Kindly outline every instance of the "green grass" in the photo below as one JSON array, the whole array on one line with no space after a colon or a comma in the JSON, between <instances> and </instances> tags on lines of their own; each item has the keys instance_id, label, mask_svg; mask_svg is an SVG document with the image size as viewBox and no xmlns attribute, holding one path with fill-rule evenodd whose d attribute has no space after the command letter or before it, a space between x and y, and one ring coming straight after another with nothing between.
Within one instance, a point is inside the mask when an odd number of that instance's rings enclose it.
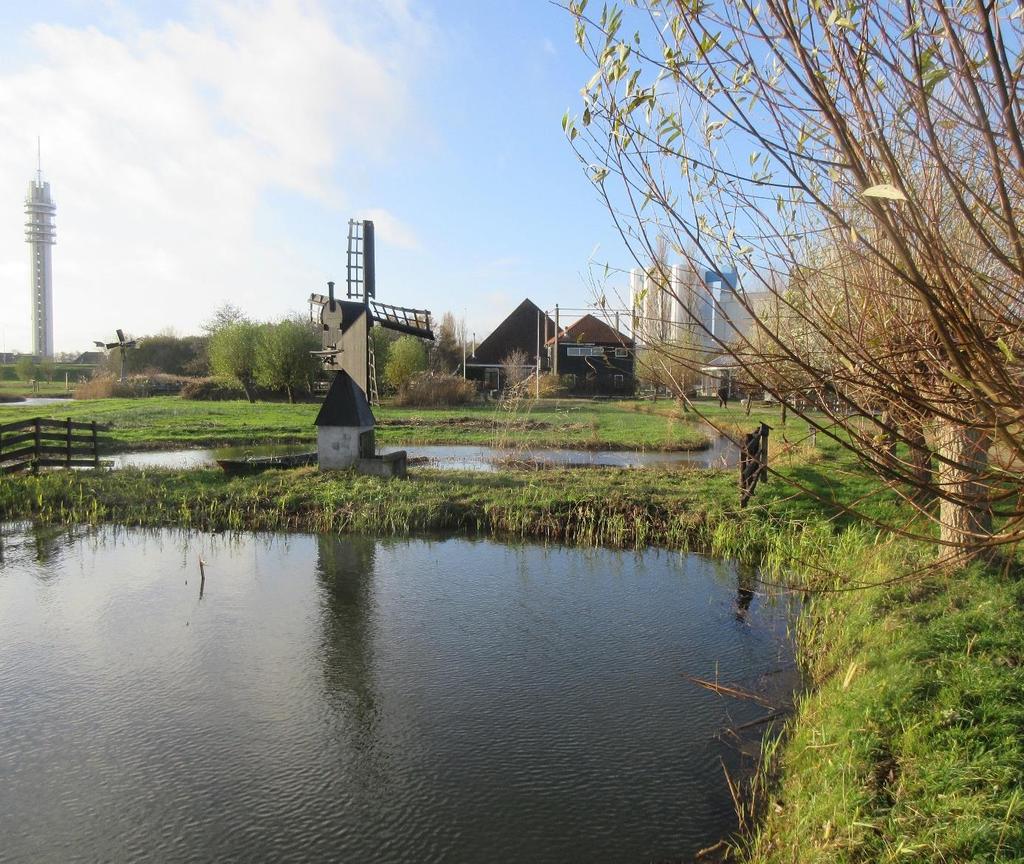
<instances>
[{"instance_id":1,"label":"green grass","mask_svg":"<svg viewBox=\"0 0 1024 864\"><path fill-rule=\"evenodd\" d=\"M233 529L367 532L377 534L454 531L587 544L642 547L657 540L680 548L712 543L713 529L735 498L732 475L721 472L653 472L610 469L589 471L554 470L492 474L415 470L408 482L390 481L348 473L326 474L313 469L296 469L228 479L219 470L185 471L54 472L8 478L0 487L0 514L5 518L31 518L54 522L115 522L134 525L182 525L217 530Z\"/></svg>"},{"instance_id":2,"label":"green grass","mask_svg":"<svg viewBox=\"0 0 1024 864\"><path fill-rule=\"evenodd\" d=\"M781 774L766 809L767 816L746 857L750 862L991 862L1024 860L1024 583L977 566L966 573L939 575L894 587L820 596L800 623L800 653L807 665L811 684L780 753ZM858 556L878 578L908 564L891 555Z\"/></svg>"},{"instance_id":3,"label":"green grass","mask_svg":"<svg viewBox=\"0 0 1024 864\"><path fill-rule=\"evenodd\" d=\"M677 450L698 448L707 444L707 431L694 415L684 416L670 410L649 413L633 409L638 403L604 403L581 400L543 400L536 404L528 402L512 416L493 405L452 409L405 409L386 406L374 410L379 422L377 437L379 444L491 444L503 436L515 445L599 449ZM57 405L19 407L15 404L0 408L0 423L36 416L96 421L113 426L107 437L107 450L184 448L213 445L239 445L277 443L314 443L317 404L302 404L190 401L168 396L143 399L100 399Z\"/></svg>"}]
</instances>

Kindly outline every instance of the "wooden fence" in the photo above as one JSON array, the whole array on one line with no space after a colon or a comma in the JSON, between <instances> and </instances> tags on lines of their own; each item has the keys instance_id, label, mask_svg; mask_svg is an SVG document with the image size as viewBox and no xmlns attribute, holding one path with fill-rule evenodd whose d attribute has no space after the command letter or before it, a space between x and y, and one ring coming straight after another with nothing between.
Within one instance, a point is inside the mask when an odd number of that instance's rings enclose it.
<instances>
[{"instance_id":1,"label":"wooden fence","mask_svg":"<svg viewBox=\"0 0 1024 864\"><path fill-rule=\"evenodd\" d=\"M0 475L25 470L35 471L42 467L99 467L98 433L109 428L93 422L82 422L41 418L33 418L0 425Z\"/></svg>"}]
</instances>

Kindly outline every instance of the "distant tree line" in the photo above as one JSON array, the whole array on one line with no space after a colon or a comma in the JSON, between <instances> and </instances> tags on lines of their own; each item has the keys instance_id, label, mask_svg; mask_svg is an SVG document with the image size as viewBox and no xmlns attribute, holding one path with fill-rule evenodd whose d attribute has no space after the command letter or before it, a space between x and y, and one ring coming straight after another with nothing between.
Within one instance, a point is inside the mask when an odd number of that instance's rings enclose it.
<instances>
[{"instance_id":1,"label":"distant tree line","mask_svg":"<svg viewBox=\"0 0 1024 864\"><path fill-rule=\"evenodd\" d=\"M168 332L138 338L138 346L127 353L126 372L130 375L165 374L192 377L214 376L240 386L248 400L254 401L261 389L287 394L290 401L310 391L321 369L319 360L310 353L321 348L320 335L315 326L301 317L291 317L275 322L258 322L247 317L239 308L227 303L216 310L199 335L181 336ZM418 374L426 372L445 375L461 373L465 326L450 313L445 313L435 327L435 341L424 340L380 327L371 329L379 385L384 392L396 392ZM99 367L104 374L119 374L120 354L112 350ZM35 362L18 373L27 380L45 375L47 370Z\"/></svg>"}]
</instances>

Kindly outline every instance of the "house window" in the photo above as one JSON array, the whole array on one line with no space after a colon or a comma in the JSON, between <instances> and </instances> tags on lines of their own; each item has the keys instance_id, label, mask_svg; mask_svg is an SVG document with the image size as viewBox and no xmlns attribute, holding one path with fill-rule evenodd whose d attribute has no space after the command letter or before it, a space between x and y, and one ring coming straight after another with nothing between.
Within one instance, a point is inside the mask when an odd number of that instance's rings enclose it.
<instances>
[{"instance_id":1,"label":"house window","mask_svg":"<svg viewBox=\"0 0 1024 864\"><path fill-rule=\"evenodd\" d=\"M595 357L604 356L604 350L602 347L586 346L567 346L567 356L574 357Z\"/></svg>"},{"instance_id":2,"label":"house window","mask_svg":"<svg viewBox=\"0 0 1024 864\"><path fill-rule=\"evenodd\" d=\"M624 386L624 375L620 374L616 374L614 377L614 386L620 388Z\"/></svg>"},{"instance_id":3,"label":"house window","mask_svg":"<svg viewBox=\"0 0 1024 864\"><path fill-rule=\"evenodd\" d=\"M615 358L628 358L628 349L624 348L615 348Z\"/></svg>"}]
</instances>

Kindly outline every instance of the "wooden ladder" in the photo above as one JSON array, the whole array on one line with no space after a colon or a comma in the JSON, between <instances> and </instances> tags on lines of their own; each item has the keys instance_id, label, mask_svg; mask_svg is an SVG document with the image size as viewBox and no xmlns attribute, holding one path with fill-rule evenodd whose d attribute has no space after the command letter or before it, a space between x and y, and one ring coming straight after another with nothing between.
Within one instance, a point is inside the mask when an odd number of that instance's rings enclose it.
<instances>
[{"instance_id":1,"label":"wooden ladder","mask_svg":"<svg viewBox=\"0 0 1024 864\"><path fill-rule=\"evenodd\" d=\"M375 359L374 343L371 335L368 332L368 367L369 391L368 396L371 406L379 406L379 400Z\"/></svg>"}]
</instances>

